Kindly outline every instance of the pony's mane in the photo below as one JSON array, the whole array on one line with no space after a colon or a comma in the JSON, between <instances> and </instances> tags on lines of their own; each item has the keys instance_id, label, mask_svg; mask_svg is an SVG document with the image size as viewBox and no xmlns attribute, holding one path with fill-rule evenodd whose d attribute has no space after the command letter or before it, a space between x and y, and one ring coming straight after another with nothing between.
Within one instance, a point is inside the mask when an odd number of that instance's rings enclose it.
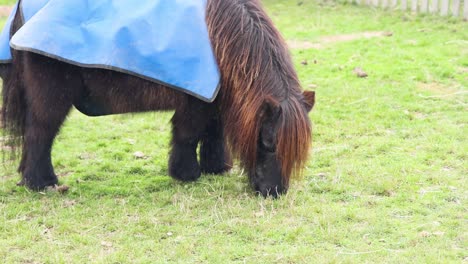
<instances>
[{"instance_id":1,"label":"pony's mane","mask_svg":"<svg viewBox=\"0 0 468 264\"><path fill-rule=\"evenodd\" d=\"M307 159L311 136L310 122L303 104L303 98L298 78L285 42L262 7L260 0L209 0L206 20L212 43L222 76L222 86L218 100L225 128L225 132L233 152L247 168L254 169L256 162L257 146L262 118L267 104L278 108L280 112L278 132L277 157L282 166L283 181L287 185L291 174L300 170Z\"/></svg>"}]
</instances>

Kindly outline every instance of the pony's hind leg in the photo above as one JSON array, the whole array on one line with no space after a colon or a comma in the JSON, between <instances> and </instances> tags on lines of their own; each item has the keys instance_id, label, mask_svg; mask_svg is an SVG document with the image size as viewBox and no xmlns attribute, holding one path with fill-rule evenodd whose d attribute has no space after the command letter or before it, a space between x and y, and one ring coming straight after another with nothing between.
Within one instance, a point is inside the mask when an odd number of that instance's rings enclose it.
<instances>
[{"instance_id":1,"label":"pony's hind leg","mask_svg":"<svg viewBox=\"0 0 468 264\"><path fill-rule=\"evenodd\" d=\"M200 163L201 169L203 173L216 174L221 174L227 171L232 168L232 159L229 151L227 148L225 141L223 127L221 121L217 115L215 118L210 119L203 134L201 141L200 152Z\"/></svg>"},{"instance_id":2,"label":"pony's hind leg","mask_svg":"<svg viewBox=\"0 0 468 264\"><path fill-rule=\"evenodd\" d=\"M24 146L20 170L22 174L22 182L31 189L38 190L57 184L58 180L54 172L51 160L51 152L53 141L68 113L71 108L74 96L78 92L76 85L81 82L77 74L73 72L71 66L59 62L42 56L26 52L23 56L23 79L27 106L25 120Z\"/></svg>"},{"instance_id":3,"label":"pony's hind leg","mask_svg":"<svg viewBox=\"0 0 468 264\"><path fill-rule=\"evenodd\" d=\"M199 178L201 174L201 170L197 159L196 150L199 142L211 118L210 116L212 105L201 101L186 94L184 102L178 106L172 119L172 147L169 160L169 172L170 176L176 179L184 181L193 181Z\"/></svg>"}]
</instances>

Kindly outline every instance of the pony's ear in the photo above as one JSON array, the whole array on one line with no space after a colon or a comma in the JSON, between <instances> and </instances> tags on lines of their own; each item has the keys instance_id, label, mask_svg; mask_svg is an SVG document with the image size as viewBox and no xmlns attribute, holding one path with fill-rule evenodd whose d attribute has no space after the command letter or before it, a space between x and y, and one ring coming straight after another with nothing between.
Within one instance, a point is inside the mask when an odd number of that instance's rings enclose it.
<instances>
[{"instance_id":1,"label":"pony's ear","mask_svg":"<svg viewBox=\"0 0 468 264\"><path fill-rule=\"evenodd\" d=\"M304 105L308 113L309 112L312 110L312 109L315 103L315 91L305 91L303 92L304 100Z\"/></svg>"}]
</instances>

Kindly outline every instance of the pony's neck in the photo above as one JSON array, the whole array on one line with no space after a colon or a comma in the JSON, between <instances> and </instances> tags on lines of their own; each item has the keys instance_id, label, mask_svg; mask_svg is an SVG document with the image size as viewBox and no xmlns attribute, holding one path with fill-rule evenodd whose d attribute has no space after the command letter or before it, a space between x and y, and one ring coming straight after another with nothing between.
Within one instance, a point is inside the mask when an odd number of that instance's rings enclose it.
<instances>
[{"instance_id":1,"label":"pony's neck","mask_svg":"<svg viewBox=\"0 0 468 264\"><path fill-rule=\"evenodd\" d=\"M279 101L288 99L291 95L291 91L300 90L299 81L296 73L285 42L262 7L259 0L234 0L230 1L220 0L208 0L207 20L210 36L223 78L223 89L241 90L245 93L252 89L260 96L276 97Z\"/></svg>"}]
</instances>

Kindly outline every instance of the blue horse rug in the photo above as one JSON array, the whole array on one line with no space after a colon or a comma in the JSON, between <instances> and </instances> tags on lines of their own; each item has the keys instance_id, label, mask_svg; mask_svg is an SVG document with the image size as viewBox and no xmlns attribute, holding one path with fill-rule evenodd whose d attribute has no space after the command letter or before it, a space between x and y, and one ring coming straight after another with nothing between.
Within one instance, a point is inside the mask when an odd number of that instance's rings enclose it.
<instances>
[{"instance_id":1,"label":"blue horse rug","mask_svg":"<svg viewBox=\"0 0 468 264\"><path fill-rule=\"evenodd\" d=\"M130 74L174 88L211 103L215 98L219 89L220 77L219 69L212 49L205 20L206 8L206 0L65 0L21 0L14 8L0 37L0 62L6 63L11 62L11 49L29 51L83 67L108 69ZM19 11L25 24L11 37L10 30L13 18Z\"/></svg>"}]
</instances>

